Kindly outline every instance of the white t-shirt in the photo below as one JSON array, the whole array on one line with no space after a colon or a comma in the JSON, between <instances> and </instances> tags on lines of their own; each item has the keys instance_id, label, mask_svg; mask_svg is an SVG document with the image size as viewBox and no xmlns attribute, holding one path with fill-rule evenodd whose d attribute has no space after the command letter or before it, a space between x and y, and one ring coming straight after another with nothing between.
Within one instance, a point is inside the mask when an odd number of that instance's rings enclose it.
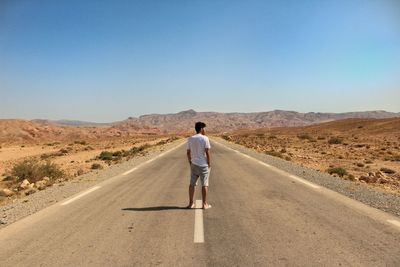
<instances>
[{"instance_id":1,"label":"white t-shirt","mask_svg":"<svg viewBox=\"0 0 400 267\"><path fill-rule=\"evenodd\" d=\"M188 138L187 149L190 149L191 153L191 160L192 164L203 167L208 166L205 151L206 148L210 149L211 148L209 140L207 136L201 134L197 134Z\"/></svg>"}]
</instances>

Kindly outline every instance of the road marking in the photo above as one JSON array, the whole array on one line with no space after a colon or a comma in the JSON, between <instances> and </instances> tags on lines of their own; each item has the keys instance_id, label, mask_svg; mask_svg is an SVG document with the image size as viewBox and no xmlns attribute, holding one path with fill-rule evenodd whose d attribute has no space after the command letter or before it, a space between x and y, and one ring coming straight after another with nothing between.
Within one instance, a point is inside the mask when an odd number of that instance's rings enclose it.
<instances>
[{"instance_id":1,"label":"road marking","mask_svg":"<svg viewBox=\"0 0 400 267\"><path fill-rule=\"evenodd\" d=\"M67 205L80 198L102 187L100 186L96 186L82 193L75 197L72 197L74 198L68 200L61 204L62 206Z\"/></svg>"},{"instance_id":2,"label":"road marking","mask_svg":"<svg viewBox=\"0 0 400 267\"><path fill-rule=\"evenodd\" d=\"M138 168L136 167L132 169L127 171L128 172L126 172L121 175L126 175L136 170Z\"/></svg>"},{"instance_id":3,"label":"road marking","mask_svg":"<svg viewBox=\"0 0 400 267\"><path fill-rule=\"evenodd\" d=\"M398 227L400 227L400 221L396 220L387 220L388 222Z\"/></svg>"},{"instance_id":4,"label":"road marking","mask_svg":"<svg viewBox=\"0 0 400 267\"><path fill-rule=\"evenodd\" d=\"M157 156L133 168L123 173L122 176L128 175L127 174L131 173L136 170L143 165L144 165L155 160L156 159L163 156L172 151L182 146L185 142L182 142L182 143L171 149L166 152L164 152ZM77 200L86 195L102 187L100 186L96 186L92 188L66 201L61 204L62 206L67 205L71 203L76 200ZM102 182L103 185L110 182L110 179ZM112 178L116 178L121 177L121 175L117 175Z\"/></svg>"},{"instance_id":5,"label":"road marking","mask_svg":"<svg viewBox=\"0 0 400 267\"><path fill-rule=\"evenodd\" d=\"M196 200L195 205L195 215L194 234L194 243L204 243L204 230L203 217L202 200Z\"/></svg>"},{"instance_id":6,"label":"road marking","mask_svg":"<svg viewBox=\"0 0 400 267\"><path fill-rule=\"evenodd\" d=\"M321 187L319 186L318 186L303 179L294 175L289 175L289 177L295 180L311 187L317 189Z\"/></svg>"},{"instance_id":7,"label":"road marking","mask_svg":"<svg viewBox=\"0 0 400 267\"><path fill-rule=\"evenodd\" d=\"M274 171L286 176L299 182L303 183L303 184L313 188L316 189L320 188L320 186L319 186L307 181L306 180L299 177L291 174L287 172L276 167L270 165L262 161L252 157L239 151L228 147L218 142L214 141L215 142L222 146L239 154L245 157L255 161L264 166L269 168Z\"/></svg>"}]
</instances>

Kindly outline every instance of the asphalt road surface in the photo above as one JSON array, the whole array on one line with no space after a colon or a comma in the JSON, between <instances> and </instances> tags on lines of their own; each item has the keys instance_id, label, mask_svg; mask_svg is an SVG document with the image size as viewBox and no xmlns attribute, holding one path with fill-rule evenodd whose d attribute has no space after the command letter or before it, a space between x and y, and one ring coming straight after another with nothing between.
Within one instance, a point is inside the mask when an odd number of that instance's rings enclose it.
<instances>
[{"instance_id":1,"label":"asphalt road surface","mask_svg":"<svg viewBox=\"0 0 400 267\"><path fill-rule=\"evenodd\" d=\"M110 179L76 196L56 204L0 230L0 266L231 266L400 266L400 229L395 218L384 213L364 206L323 188L313 187L283 173L267 167L254 160L212 141L212 167L210 181L209 201L213 206L210 210L184 209L187 204L189 168L184 145L130 172ZM198 186L195 197L198 201L202 197Z\"/></svg>"}]
</instances>

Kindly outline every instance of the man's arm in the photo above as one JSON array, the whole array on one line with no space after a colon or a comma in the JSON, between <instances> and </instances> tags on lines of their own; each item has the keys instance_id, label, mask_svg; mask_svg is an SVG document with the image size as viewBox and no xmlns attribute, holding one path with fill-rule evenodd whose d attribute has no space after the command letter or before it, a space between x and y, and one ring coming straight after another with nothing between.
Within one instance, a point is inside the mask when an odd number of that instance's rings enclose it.
<instances>
[{"instance_id":1,"label":"man's arm","mask_svg":"<svg viewBox=\"0 0 400 267\"><path fill-rule=\"evenodd\" d=\"M189 149L187 149L187 156L189 163L190 165L191 163L191 150Z\"/></svg>"},{"instance_id":2,"label":"man's arm","mask_svg":"<svg viewBox=\"0 0 400 267\"><path fill-rule=\"evenodd\" d=\"M209 148L206 148L205 150L207 162L209 168L211 168L210 161L210 155Z\"/></svg>"}]
</instances>

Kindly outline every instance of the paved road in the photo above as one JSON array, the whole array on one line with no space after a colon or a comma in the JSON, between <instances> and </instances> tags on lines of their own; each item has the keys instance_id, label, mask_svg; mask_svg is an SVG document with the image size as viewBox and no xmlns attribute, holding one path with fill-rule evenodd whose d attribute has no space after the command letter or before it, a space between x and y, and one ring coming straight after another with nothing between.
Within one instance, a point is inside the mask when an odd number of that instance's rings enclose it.
<instances>
[{"instance_id":1,"label":"paved road","mask_svg":"<svg viewBox=\"0 0 400 267\"><path fill-rule=\"evenodd\" d=\"M0 266L148 266L152 265L175 266L400 266L400 229L332 197L274 171L252 160L213 142L212 155L213 166L210 181L210 202L214 207L203 212L204 230L204 243L194 243L195 210L182 209L187 203L187 188L189 171L184 145L124 176L112 178L80 198L65 205L59 203L0 230ZM200 192L196 191L196 198L200 200Z\"/></svg>"}]
</instances>

